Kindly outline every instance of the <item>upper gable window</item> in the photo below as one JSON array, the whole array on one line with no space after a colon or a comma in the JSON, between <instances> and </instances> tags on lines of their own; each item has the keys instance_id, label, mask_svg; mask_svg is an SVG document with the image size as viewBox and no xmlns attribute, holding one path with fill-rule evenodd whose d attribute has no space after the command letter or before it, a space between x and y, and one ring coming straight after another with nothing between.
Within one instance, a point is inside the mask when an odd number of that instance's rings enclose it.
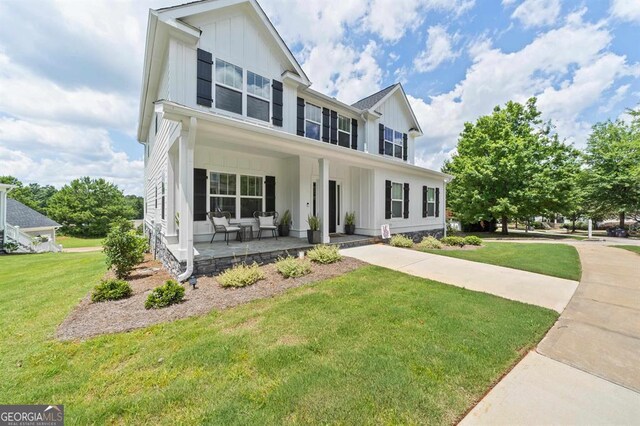
<instances>
[{"instance_id":1,"label":"upper gable window","mask_svg":"<svg viewBox=\"0 0 640 426\"><path fill-rule=\"evenodd\" d=\"M306 137L318 140L320 140L321 128L321 108L312 104L308 103L305 106L305 133Z\"/></svg>"},{"instance_id":2,"label":"upper gable window","mask_svg":"<svg viewBox=\"0 0 640 426\"><path fill-rule=\"evenodd\" d=\"M247 70L247 116L253 118L268 122L270 114L270 80Z\"/></svg>"},{"instance_id":3,"label":"upper gable window","mask_svg":"<svg viewBox=\"0 0 640 426\"><path fill-rule=\"evenodd\" d=\"M217 108L232 112L238 114L242 114L242 99L243 77L243 69L220 59L216 59L216 84L215 103Z\"/></svg>"},{"instance_id":4,"label":"upper gable window","mask_svg":"<svg viewBox=\"0 0 640 426\"><path fill-rule=\"evenodd\" d=\"M340 115L338 117L338 142L340 146L346 147L350 147L351 131L351 120L347 117Z\"/></svg>"},{"instance_id":5,"label":"upper gable window","mask_svg":"<svg viewBox=\"0 0 640 426\"><path fill-rule=\"evenodd\" d=\"M396 158L403 159L403 134L390 128L386 127L384 129L384 149L385 155L391 156Z\"/></svg>"}]
</instances>

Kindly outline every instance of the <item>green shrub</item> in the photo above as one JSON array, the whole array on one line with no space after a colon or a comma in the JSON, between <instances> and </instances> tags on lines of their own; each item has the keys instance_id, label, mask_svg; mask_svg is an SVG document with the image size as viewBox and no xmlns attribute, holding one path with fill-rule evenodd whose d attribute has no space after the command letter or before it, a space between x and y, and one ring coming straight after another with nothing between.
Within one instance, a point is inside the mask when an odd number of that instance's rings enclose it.
<instances>
[{"instance_id":1,"label":"green shrub","mask_svg":"<svg viewBox=\"0 0 640 426\"><path fill-rule=\"evenodd\" d=\"M123 280L113 279L103 281L95 287L90 298L93 302L97 302L117 300L129 297L132 293L132 289L129 283Z\"/></svg>"},{"instance_id":2,"label":"green shrub","mask_svg":"<svg viewBox=\"0 0 640 426\"><path fill-rule=\"evenodd\" d=\"M465 237L464 238L464 245L469 245L478 246L482 245L482 240L480 237L474 236L467 236Z\"/></svg>"},{"instance_id":3,"label":"green shrub","mask_svg":"<svg viewBox=\"0 0 640 426\"><path fill-rule=\"evenodd\" d=\"M435 238L431 236L427 236L429 237L424 237L421 242L417 245L419 249L442 249L443 245L440 241Z\"/></svg>"},{"instance_id":4,"label":"green shrub","mask_svg":"<svg viewBox=\"0 0 640 426\"><path fill-rule=\"evenodd\" d=\"M401 234L396 234L391 237L390 241L390 245L394 246L395 247L400 247L409 248L413 246L413 240L410 238Z\"/></svg>"},{"instance_id":5,"label":"green shrub","mask_svg":"<svg viewBox=\"0 0 640 426\"><path fill-rule=\"evenodd\" d=\"M307 251L307 256L311 261L322 264L330 264L341 260L343 258L339 252L339 247L336 245L317 245L311 250Z\"/></svg>"},{"instance_id":6,"label":"green shrub","mask_svg":"<svg viewBox=\"0 0 640 426\"><path fill-rule=\"evenodd\" d=\"M174 280L169 280L163 285L155 288L148 297L145 303L145 309L156 309L166 307L181 302L184 298L185 288Z\"/></svg>"},{"instance_id":7,"label":"green shrub","mask_svg":"<svg viewBox=\"0 0 640 426\"><path fill-rule=\"evenodd\" d=\"M465 240L463 237L455 236L449 236L441 239L442 243L448 246L456 246L463 247L465 244Z\"/></svg>"},{"instance_id":8,"label":"green shrub","mask_svg":"<svg viewBox=\"0 0 640 426\"><path fill-rule=\"evenodd\" d=\"M231 268L226 270L216 278L222 287L243 287L254 284L258 281L265 278L264 272L260 268L258 264L254 262L252 265L247 265L243 263L236 264Z\"/></svg>"},{"instance_id":9,"label":"green shrub","mask_svg":"<svg viewBox=\"0 0 640 426\"><path fill-rule=\"evenodd\" d=\"M138 235L129 221L122 221L113 225L104 242L103 246L103 250L106 255L106 263L109 268L113 267L115 271L116 276L120 279L126 278L133 268L144 260L144 254L147 249L147 240L142 236Z\"/></svg>"},{"instance_id":10,"label":"green shrub","mask_svg":"<svg viewBox=\"0 0 640 426\"><path fill-rule=\"evenodd\" d=\"M294 257L289 256L285 258L279 258L275 265L276 270L285 278L295 278L303 276L309 274L311 271L311 263L307 260L294 258Z\"/></svg>"}]
</instances>

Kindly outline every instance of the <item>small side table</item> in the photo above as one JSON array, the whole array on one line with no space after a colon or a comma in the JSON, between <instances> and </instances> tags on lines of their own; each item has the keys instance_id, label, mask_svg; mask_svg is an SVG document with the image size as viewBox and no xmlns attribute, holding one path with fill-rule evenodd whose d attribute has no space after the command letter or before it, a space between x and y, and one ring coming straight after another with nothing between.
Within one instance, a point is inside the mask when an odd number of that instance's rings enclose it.
<instances>
[{"instance_id":1,"label":"small side table","mask_svg":"<svg viewBox=\"0 0 640 426\"><path fill-rule=\"evenodd\" d=\"M250 241L253 239L253 232L252 225L250 224L239 224L235 226L237 226L241 229L237 233L237 235L236 240L241 242Z\"/></svg>"}]
</instances>

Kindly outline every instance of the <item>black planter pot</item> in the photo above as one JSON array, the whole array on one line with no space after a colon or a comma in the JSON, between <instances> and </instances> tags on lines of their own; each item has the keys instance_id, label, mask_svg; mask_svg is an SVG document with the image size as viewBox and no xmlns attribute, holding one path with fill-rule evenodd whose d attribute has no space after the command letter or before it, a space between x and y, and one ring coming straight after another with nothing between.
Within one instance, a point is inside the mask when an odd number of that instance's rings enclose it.
<instances>
[{"instance_id":1,"label":"black planter pot","mask_svg":"<svg viewBox=\"0 0 640 426\"><path fill-rule=\"evenodd\" d=\"M355 225L349 225L345 224L344 227L345 234L349 235L353 235L355 232Z\"/></svg>"},{"instance_id":2,"label":"black planter pot","mask_svg":"<svg viewBox=\"0 0 640 426\"><path fill-rule=\"evenodd\" d=\"M321 243L322 239L322 233L321 231L317 231L307 230L307 236L309 244L317 244Z\"/></svg>"},{"instance_id":3,"label":"black planter pot","mask_svg":"<svg viewBox=\"0 0 640 426\"><path fill-rule=\"evenodd\" d=\"M290 232L290 226L287 224L280 224L282 225L278 225L278 230L279 236L283 236L284 237L289 236Z\"/></svg>"}]
</instances>

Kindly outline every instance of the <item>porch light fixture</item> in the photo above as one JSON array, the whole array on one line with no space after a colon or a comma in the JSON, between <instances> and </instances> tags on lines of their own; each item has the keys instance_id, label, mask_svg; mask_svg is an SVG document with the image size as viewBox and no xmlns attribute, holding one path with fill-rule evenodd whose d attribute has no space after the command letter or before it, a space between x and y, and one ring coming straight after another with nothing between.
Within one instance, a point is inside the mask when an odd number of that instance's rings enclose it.
<instances>
[{"instance_id":1,"label":"porch light fixture","mask_svg":"<svg viewBox=\"0 0 640 426\"><path fill-rule=\"evenodd\" d=\"M196 289L197 279L193 274L189 279L189 283L192 287L193 291L194 290Z\"/></svg>"}]
</instances>

